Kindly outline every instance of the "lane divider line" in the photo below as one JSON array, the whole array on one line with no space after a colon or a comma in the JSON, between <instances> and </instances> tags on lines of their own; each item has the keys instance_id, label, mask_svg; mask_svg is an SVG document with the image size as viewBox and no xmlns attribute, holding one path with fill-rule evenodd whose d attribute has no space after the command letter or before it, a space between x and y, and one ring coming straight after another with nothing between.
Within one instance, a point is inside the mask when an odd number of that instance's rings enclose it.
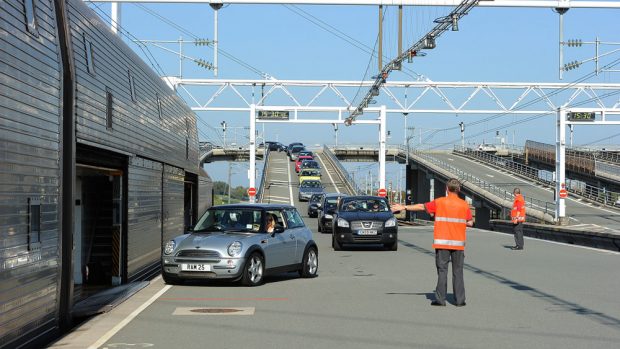
<instances>
[{"instance_id":1,"label":"lane divider line","mask_svg":"<svg viewBox=\"0 0 620 349\"><path fill-rule=\"evenodd\" d=\"M292 187L291 172L290 168L291 168L290 164L287 165L288 175L288 180L290 184L289 187L289 193L290 205L293 206L294 206L293 197Z\"/></svg>"},{"instance_id":2,"label":"lane divider line","mask_svg":"<svg viewBox=\"0 0 620 349\"><path fill-rule=\"evenodd\" d=\"M336 185L329 171L325 165L325 164L322 159L322 157L317 154L317 156L319 159L324 169L325 169L330 180L337 193L340 193L340 191Z\"/></svg>"},{"instance_id":3,"label":"lane divider line","mask_svg":"<svg viewBox=\"0 0 620 349\"><path fill-rule=\"evenodd\" d=\"M90 349L96 349L104 344L112 337L123 328L128 324L144 310L154 302L162 295L172 287L171 285L166 285L159 291L148 300L135 310L119 323L101 337L94 343L87 348Z\"/></svg>"}]
</instances>

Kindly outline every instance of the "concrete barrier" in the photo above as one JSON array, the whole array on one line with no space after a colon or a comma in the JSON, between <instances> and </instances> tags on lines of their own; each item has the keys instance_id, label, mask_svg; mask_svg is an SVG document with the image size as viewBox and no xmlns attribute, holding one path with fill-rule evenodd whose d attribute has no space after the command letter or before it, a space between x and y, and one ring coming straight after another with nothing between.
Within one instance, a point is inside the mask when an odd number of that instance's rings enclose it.
<instances>
[{"instance_id":1,"label":"concrete barrier","mask_svg":"<svg viewBox=\"0 0 620 349\"><path fill-rule=\"evenodd\" d=\"M620 251L620 235L608 232L598 232L589 230L585 230L568 226L560 226L531 223L524 223L524 236L553 241L590 247L614 251ZM491 231L503 232L512 235L512 222L503 220L490 220Z\"/></svg>"}]
</instances>

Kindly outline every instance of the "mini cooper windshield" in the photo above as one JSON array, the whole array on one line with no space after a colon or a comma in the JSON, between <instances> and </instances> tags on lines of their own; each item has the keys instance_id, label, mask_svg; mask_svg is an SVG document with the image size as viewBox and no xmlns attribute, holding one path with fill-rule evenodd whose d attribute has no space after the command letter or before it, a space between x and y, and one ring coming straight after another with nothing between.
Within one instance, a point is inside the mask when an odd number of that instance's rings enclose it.
<instances>
[{"instance_id":1,"label":"mini cooper windshield","mask_svg":"<svg viewBox=\"0 0 620 349\"><path fill-rule=\"evenodd\" d=\"M225 208L217 208L219 209L208 210L201 218L192 231L196 233L203 232L259 232L261 228L262 216L262 211L260 210L245 209L233 208L229 209Z\"/></svg>"}]
</instances>

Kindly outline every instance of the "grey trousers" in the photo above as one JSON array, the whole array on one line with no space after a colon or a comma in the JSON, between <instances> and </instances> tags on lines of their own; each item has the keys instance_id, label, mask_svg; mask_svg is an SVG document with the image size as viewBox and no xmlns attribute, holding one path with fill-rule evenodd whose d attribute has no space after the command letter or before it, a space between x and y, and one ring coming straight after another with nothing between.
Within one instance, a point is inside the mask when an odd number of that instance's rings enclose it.
<instances>
[{"instance_id":1,"label":"grey trousers","mask_svg":"<svg viewBox=\"0 0 620 349\"><path fill-rule=\"evenodd\" d=\"M522 248L524 247L523 230L523 224L524 223L520 222L516 224L513 224L513 228L515 243L516 247Z\"/></svg>"},{"instance_id":2,"label":"grey trousers","mask_svg":"<svg viewBox=\"0 0 620 349\"><path fill-rule=\"evenodd\" d=\"M464 250L458 250L436 249L436 264L438 276L438 281L435 291L436 301L445 304L446 300L447 287L448 265L451 260L452 262L452 275L453 291L456 303L457 304L461 304L465 303L465 292L463 275L464 257Z\"/></svg>"}]
</instances>

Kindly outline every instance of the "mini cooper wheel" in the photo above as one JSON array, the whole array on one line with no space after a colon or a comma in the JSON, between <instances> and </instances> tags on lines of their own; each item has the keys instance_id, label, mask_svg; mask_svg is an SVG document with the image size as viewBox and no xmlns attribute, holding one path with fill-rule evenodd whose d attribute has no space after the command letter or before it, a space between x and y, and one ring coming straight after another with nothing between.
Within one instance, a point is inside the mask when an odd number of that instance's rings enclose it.
<instances>
[{"instance_id":1,"label":"mini cooper wheel","mask_svg":"<svg viewBox=\"0 0 620 349\"><path fill-rule=\"evenodd\" d=\"M261 284L263 280L264 272L265 267L263 257L259 253L255 252L250 255L250 256L246 262L243 273L242 279L242 283L247 286L257 286Z\"/></svg>"},{"instance_id":2,"label":"mini cooper wheel","mask_svg":"<svg viewBox=\"0 0 620 349\"><path fill-rule=\"evenodd\" d=\"M300 269L300 276L306 278L312 278L317 276L318 266L318 253L316 247L310 247L305 251L302 261L302 269Z\"/></svg>"}]
</instances>

